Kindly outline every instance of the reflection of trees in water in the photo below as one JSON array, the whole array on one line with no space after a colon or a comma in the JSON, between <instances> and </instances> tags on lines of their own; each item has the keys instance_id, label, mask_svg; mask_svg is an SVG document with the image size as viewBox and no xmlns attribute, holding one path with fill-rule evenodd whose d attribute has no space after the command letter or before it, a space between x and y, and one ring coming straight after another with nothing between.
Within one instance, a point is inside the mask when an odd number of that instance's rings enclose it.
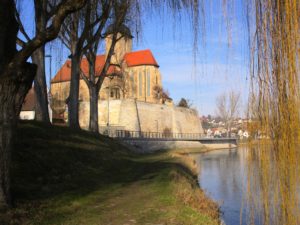
<instances>
[{"instance_id":1,"label":"reflection of trees in water","mask_svg":"<svg viewBox=\"0 0 300 225\"><path fill-rule=\"evenodd\" d=\"M237 211L241 212L242 224L281 224L283 220L281 218L283 213L281 209L282 200L280 195L285 193L280 193L279 178L282 174L278 173L278 168L282 168L276 159L276 154L271 149L269 145L264 148L246 148L238 150L224 150L211 152L201 155L199 162L201 169L200 179L203 183L203 187L207 189L208 193L211 193L214 199L220 201L225 200L223 208L227 217L230 210L234 210L233 215L236 223L239 215L236 215ZM296 216L299 208L295 207L293 212ZM295 166L295 171L300 168Z\"/></svg>"},{"instance_id":2,"label":"reflection of trees in water","mask_svg":"<svg viewBox=\"0 0 300 225\"><path fill-rule=\"evenodd\" d=\"M300 195L297 191L297 185L299 188L299 176L297 180L293 180L293 175L288 175L291 173L297 173L299 169L298 163L293 163L292 165L288 165L286 160L277 158L281 155L274 151L270 145L263 145L254 150L248 151L247 159L248 167L247 199L251 212L251 217L247 219L252 222L254 221L254 215L259 215L264 224L288 224L292 222L291 224L299 224L299 205L297 205L297 199ZM295 157L299 160L299 154Z\"/></svg>"},{"instance_id":3,"label":"reflection of trees in water","mask_svg":"<svg viewBox=\"0 0 300 225\"><path fill-rule=\"evenodd\" d=\"M203 156L201 162L202 163L201 167L208 171L214 171L212 175L215 181L220 183L215 185L218 189L217 191L227 196L235 192L238 193L242 185L240 179L242 172L240 166L240 156L236 148L231 150L219 151L215 151L215 153L209 153Z\"/></svg>"},{"instance_id":4,"label":"reflection of trees in water","mask_svg":"<svg viewBox=\"0 0 300 225\"><path fill-rule=\"evenodd\" d=\"M255 0L253 1L245 1L253 4L247 4L248 21L254 21L254 26L249 25L250 35L251 37L249 41L251 52L251 70L252 90L250 106L250 117L259 122L258 130L271 139L261 141L266 143L262 143L259 147L257 156L253 153L249 154L249 179L248 190L249 202L255 210L262 210L263 214L263 224L295 225L300 224L300 217L299 200L297 194L297 185L299 185L299 160L300 116L299 75L300 71L299 50L300 37L299 33L300 21L299 11L300 7L300 0ZM257 164L257 174L251 162L255 156L258 162ZM255 197L252 191L253 189L257 189L259 195ZM258 200L253 199L258 198L261 205L257 204Z\"/></svg>"},{"instance_id":5,"label":"reflection of trees in water","mask_svg":"<svg viewBox=\"0 0 300 225\"><path fill-rule=\"evenodd\" d=\"M235 149L231 150L217 150L206 154L201 156L199 162L200 160L201 172L200 179L203 183L204 188L208 191L215 200L219 201L225 214L225 219L228 224L239 224L239 211L241 207L241 201L243 189L244 184L246 183L246 179L244 179L245 172L243 169L244 162L242 151Z\"/></svg>"}]
</instances>

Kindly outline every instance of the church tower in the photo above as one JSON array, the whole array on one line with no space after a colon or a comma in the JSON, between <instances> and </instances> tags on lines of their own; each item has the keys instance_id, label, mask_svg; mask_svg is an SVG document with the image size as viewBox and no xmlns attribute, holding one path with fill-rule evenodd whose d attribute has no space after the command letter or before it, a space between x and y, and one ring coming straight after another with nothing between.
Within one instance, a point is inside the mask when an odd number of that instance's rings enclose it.
<instances>
[{"instance_id":1,"label":"church tower","mask_svg":"<svg viewBox=\"0 0 300 225\"><path fill-rule=\"evenodd\" d=\"M117 35L117 39L123 36L116 44L114 50L114 55L112 56L111 63L114 64L121 64L125 54L132 51L132 40L133 36L132 36L129 28L124 25L122 25L119 30ZM112 40L114 29L113 25L110 25L107 29L105 35L106 49L105 54L107 57L112 41Z\"/></svg>"}]
</instances>

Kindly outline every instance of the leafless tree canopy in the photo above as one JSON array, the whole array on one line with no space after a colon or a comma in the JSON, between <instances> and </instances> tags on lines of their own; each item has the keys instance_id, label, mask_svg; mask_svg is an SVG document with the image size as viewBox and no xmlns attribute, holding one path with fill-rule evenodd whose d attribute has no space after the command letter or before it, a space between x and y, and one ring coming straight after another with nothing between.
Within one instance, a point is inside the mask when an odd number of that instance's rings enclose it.
<instances>
[{"instance_id":1,"label":"leafless tree canopy","mask_svg":"<svg viewBox=\"0 0 300 225\"><path fill-rule=\"evenodd\" d=\"M187 108L191 108L192 106L192 104L189 99L181 98L177 105L177 106Z\"/></svg>"},{"instance_id":2,"label":"leafless tree canopy","mask_svg":"<svg viewBox=\"0 0 300 225\"><path fill-rule=\"evenodd\" d=\"M239 110L240 104L240 93L233 91L228 92L230 93L224 93L217 97L216 101L216 105L217 115L222 118L222 119L226 124L228 132L230 132L231 126L233 120L237 115Z\"/></svg>"}]
</instances>

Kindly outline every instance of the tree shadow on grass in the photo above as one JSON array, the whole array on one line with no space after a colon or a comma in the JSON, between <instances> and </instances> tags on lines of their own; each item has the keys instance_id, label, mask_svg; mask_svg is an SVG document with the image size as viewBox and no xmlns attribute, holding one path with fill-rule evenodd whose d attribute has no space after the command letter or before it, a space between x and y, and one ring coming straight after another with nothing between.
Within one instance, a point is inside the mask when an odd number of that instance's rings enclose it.
<instances>
[{"instance_id":1,"label":"tree shadow on grass","mask_svg":"<svg viewBox=\"0 0 300 225\"><path fill-rule=\"evenodd\" d=\"M190 170L175 161L171 161L158 153L147 156L134 154L116 141L100 135L95 135L85 131L74 131L65 127L48 126L35 122L22 122L17 132L12 161L12 192L16 203L14 209L0 215L0 224L27 224L32 222L38 224L57 218L55 224L62 222L69 217L73 217L77 207L84 207L92 202L103 207L113 199L121 197L123 190L136 191L144 185L158 185L155 187L164 187L169 184L171 168L175 168L187 178L195 179ZM135 186L135 190L130 189ZM190 182L196 184L198 182Z\"/></svg>"},{"instance_id":2,"label":"tree shadow on grass","mask_svg":"<svg viewBox=\"0 0 300 225\"><path fill-rule=\"evenodd\" d=\"M152 161L148 162L136 159L143 157L132 153L125 148L109 138L97 135L94 135L84 131L74 131L68 128L47 126L35 122L25 123L23 122L18 131L13 156L12 185L12 191L16 202L22 202L39 201L53 198L67 194L77 196L83 196L100 189L105 189L106 187L127 185L136 181L143 180L152 179L164 169L170 168L169 163L160 161Z\"/></svg>"}]
</instances>

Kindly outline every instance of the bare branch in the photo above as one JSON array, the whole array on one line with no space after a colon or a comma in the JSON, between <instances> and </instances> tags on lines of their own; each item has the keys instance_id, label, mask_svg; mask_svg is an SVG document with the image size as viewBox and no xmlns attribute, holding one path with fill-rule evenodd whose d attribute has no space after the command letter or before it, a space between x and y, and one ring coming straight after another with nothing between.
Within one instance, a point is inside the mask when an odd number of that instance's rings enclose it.
<instances>
[{"instance_id":1,"label":"bare branch","mask_svg":"<svg viewBox=\"0 0 300 225\"><path fill-rule=\"evenodd\" d=\"M230 132L233 119L234 119L238 112L238 110L240 99L240 93L237 93L233 91L230 91L228 94L224 93L217 97L216 102L217 109L217 113L222 119L225 123L227 127L227 131L230 136Z\"/></svg>"},{"instance_id":2,"label":"bare branch","mask_svg":"<svg viewBox=\"0 0 300 225\"><path fill-rule=\"evenodd\" d=\"M125 37L125 35L121 35L120 37L116 39L116 43L117 42L123 38Z\"/></svg>"},{"instance_id":3,"label":"bare branch","mask_svg":"<svg viewBox=\"0 0 300 225\"><path fill-rule=\"evenodd\" d=\"M17 45L19 45L20 47L24 47L26 44L24 41L17 37L17 41L16 39Z\"/></svg>"},{"instance_id":4,"label":"bare branch","mask_svg":"<svg viewBox=\"0 0 300 225\"><path fill-rule=\"evenodd\" d=\"M108 19L110 10L111 8L111 4L106 4L104 8L103 7L103 12L100 18L98 19L100 23L96 31L92 36L89 41L82 49L84 49L81 51L86 52L87 50L87 49L91 48L92 45L98 40L98 41L102 38L101 34L104 27ZM96 43L97 45L99 44L97 43ZM97 24L93 25L94 26ZM90 30L92 30L91 28Z\"/></svg>"},{"instance_id":5,"label":"bare branch","mask_svg":"<svg viewBox=\"0 0 300 225\"><path fill-rule=\"evenodd\" d=\"M26 39L28 41L30 41L31 40L29 36L25 30L22 22L20 18L19 12L16 10L16 18L17 22L19 25L19 30L23 35Z\"/></svg>"},{"instance_id":6,"label":"bare branch","mask_svg":"<svg viewBox=\"0 0 300 225\"><path fill-rule=\"evenodd\" d=\"M60 30L62 24L67 15L83 7L86 2L86 0L65 0L67 1L62 1L57 7L57 9L55 15L53 16L51 25L43 32L38 33L32 40L28 42L26 46L16 54L13 60L16 64L26 61L32 54L35 50L47 42L48 42L56 38ZM11 64L11 66L15 66L16 65Z\"/></svg>"},{"instance_id":7,"label":"bare branch","mask_svg":"<svg viewBox=\"0 0 300 225\"><path fill-rule=\"evenodd\" d=\"M88 78L82 70L80 67L80 75L81 77L90 88L90 84L91 86L90 82Z\"/></svg>"},{"instance_id":8,"label":"bare branch","mask_svg":"<svg viewBox=\"0 0 300 225\"><path fill-rule=\"evenodd\" d=\"M69 32L67 32L68 28L67 26L63 25L62 31L60 32L59 37L59 38L68 49L72 48L71 47L71 42L70 37L67 37L68 34L69 36Z\"/></svg>"}]
</instances>

